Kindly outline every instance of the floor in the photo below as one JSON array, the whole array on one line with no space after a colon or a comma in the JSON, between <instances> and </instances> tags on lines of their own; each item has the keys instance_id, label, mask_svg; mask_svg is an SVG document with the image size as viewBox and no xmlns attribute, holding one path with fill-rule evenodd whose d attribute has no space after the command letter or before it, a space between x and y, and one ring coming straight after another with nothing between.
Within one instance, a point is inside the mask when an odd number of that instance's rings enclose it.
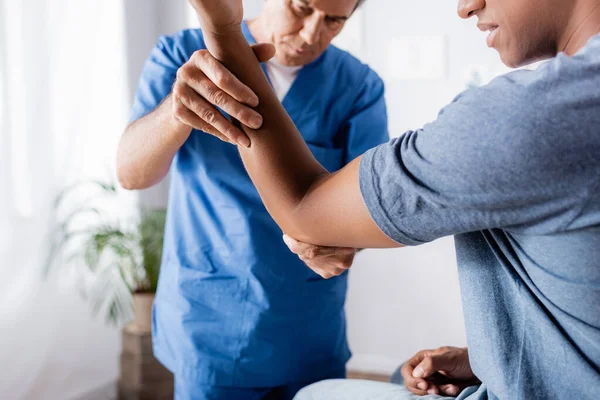
<instances>
[{"instance_id":1,"label":"floor","mask_svg":"<svg viewBox=\"0 0 600 400\"><path fill-rule=\"evenodd\" d=\"M347 376L348 379L360 379L376 381L385 382L390 382L390 380L391 376L382 374L377 374L365 372L355 371L348 371Z\"/></svg>"}]
</instances>

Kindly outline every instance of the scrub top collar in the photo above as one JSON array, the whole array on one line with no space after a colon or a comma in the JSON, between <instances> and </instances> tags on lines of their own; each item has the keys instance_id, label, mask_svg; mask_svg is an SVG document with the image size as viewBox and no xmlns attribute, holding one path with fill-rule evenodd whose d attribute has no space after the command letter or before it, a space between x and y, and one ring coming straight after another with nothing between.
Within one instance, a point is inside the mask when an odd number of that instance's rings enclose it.
<instances>
[{"instance_id":1,"label":"scrub top collar","mask_svg":"<svg viewBox=\"0 0 600 400\"><path fill-rule=\"evenodd\" d=\"M243 34L250 45L258 44L256 40L253 36L249 28L246 20L243 20L241 25ZM323 58L324 58L326 51L324 51L319 57L310 63L305 65L303 69L314 67L318 64L321 63Z\"/></svg>"},{"instance_id":2,"label":"scrub top collar","mask_svg":"<svg viewBox=\"0 0 600 400\"><path fill-rule=\"evenodd\" d=\"M318 95L310 85L303 85L302 82L317 82L323 78L323 74L319 69L322 65L326 57L327 48L317 59L306 65L299 71L296 79L286 95L282 100L282 104L291 116L304 112L311 108L311 103ZM246 19L241 24L243 33L250 46L258 43L250 31ZM268 74L264 62L261 66L268 80L272 84Z\"/></svg>"}]
</instances>

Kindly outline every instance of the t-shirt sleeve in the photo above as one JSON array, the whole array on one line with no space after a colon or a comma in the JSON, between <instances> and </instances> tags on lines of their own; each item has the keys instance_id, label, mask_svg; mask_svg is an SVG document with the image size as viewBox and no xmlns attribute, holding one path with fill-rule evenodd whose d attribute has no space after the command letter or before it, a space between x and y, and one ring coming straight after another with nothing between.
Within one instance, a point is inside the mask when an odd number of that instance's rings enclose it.
<instances>
[{"instance_id":1,"label":"t-shirt sleeve","mask_svg":"<svg viewBox=\"0 0 600 400\"><path fill-rule=\"evenodd\" d=\"M579 146L570 144L568 136L554 128L544 92L520 83L510 75L494 80L490 85L463 93L440 113L437 120L421 129L407 132L402 136L365 153L360 166L360 187L365 202L373 219L384 233L394 240L405 245L418 245L444 236L488 229L499 228L519 233L545 234L559 231L569 225L580 211L585 198L590 180L585 175Z\"/></svg>"},{"instance_id":2,"label":"t-shirt sleeve","mask_svg":"<svg viewBox=\"0 0 600 400\"><path fill-rule=\"evenodd\" d=\"M366 75L362 82L360 93L354 104L350 117L344 125L347 135L346 163L348 163L368 150L389 140L387 112L384 94L384 83L376 73L368 68Z\"/></svg>"},{"instance_id":3,"label":"t-shirt sleeve","mask_svg":"<svg viewBox=\"0 0 600 400\"><path fill-rule=\"evenodd\" d=\"M134 98L132 109L130 115L130 123L144 116L155 109L169 94L175 81L177 71L185 62L184 56L178 47L177 42L177 37L161 36L152 50L144 65Z\"/></svg>"}]
</instances>

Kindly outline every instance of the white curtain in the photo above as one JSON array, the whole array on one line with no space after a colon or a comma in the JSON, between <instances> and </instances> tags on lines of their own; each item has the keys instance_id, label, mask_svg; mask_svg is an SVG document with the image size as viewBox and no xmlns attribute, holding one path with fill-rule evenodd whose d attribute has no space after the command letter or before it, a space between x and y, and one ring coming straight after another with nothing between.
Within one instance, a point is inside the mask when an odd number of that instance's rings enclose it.
<instances>
[{"instance_id":1,"label":"white curtain","mask_svg":"<svg viewBox=\"0 0 600 400\"><path fill-rule=\"evenodd\" d=\"M33 400L106 399L117 380L119 371L120 329L105 326L103 318L92 318L88 305L79 298L76 281L66 279L70 275L61 275L54 279L43 279L41 271L47 254L48 235L52 228L52 202L63 187L80 179L113 177L117 143L127 121L131 98L144 62L159 35L196 26L196 20L186 0L0 0L0 399ZM164 206L166 202L166 184L142 193L139 200L145 205ZM247 17L255 16L262 8L263 0L244 0Z\"/></svg>"},{"instance_id":2,"label":"white curtain","mask_svg":"<svg viewBox=\"0 0 600 400\"><path fill-rule=\"evenodd\" d=\"M76 286L70 281L42 279L41 268L45 260L53 199L64 185L86 178L110 178L114 173L115 148L126 122L129 102L123 5L121 1L64 0L0 0L0 375L0 397L7 399L69 399L78 397L94 388L116 379L119 343L118 330L105 327L102 319L92 319L87 305L79 299Z\"/></svg>"}]
</instances>

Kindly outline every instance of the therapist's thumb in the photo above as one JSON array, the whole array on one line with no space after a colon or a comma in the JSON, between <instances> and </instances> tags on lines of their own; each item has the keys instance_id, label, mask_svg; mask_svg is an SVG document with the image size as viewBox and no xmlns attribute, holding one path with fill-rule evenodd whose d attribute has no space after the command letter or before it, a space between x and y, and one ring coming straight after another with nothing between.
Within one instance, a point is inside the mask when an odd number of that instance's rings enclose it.
<instances>
[{"instance_id":1,"label":"therapist's thumb","mask_svg":"<svg viewBox=\"0 0 600 400\"><path fill-rule=\"evenodd\" d=\"M260 63L265 62L269 60L274 57L275 53L275 48L272 44L268 43L259 43L252 46L252 49L256 57Z\"/></svg>"}]
</instances>

